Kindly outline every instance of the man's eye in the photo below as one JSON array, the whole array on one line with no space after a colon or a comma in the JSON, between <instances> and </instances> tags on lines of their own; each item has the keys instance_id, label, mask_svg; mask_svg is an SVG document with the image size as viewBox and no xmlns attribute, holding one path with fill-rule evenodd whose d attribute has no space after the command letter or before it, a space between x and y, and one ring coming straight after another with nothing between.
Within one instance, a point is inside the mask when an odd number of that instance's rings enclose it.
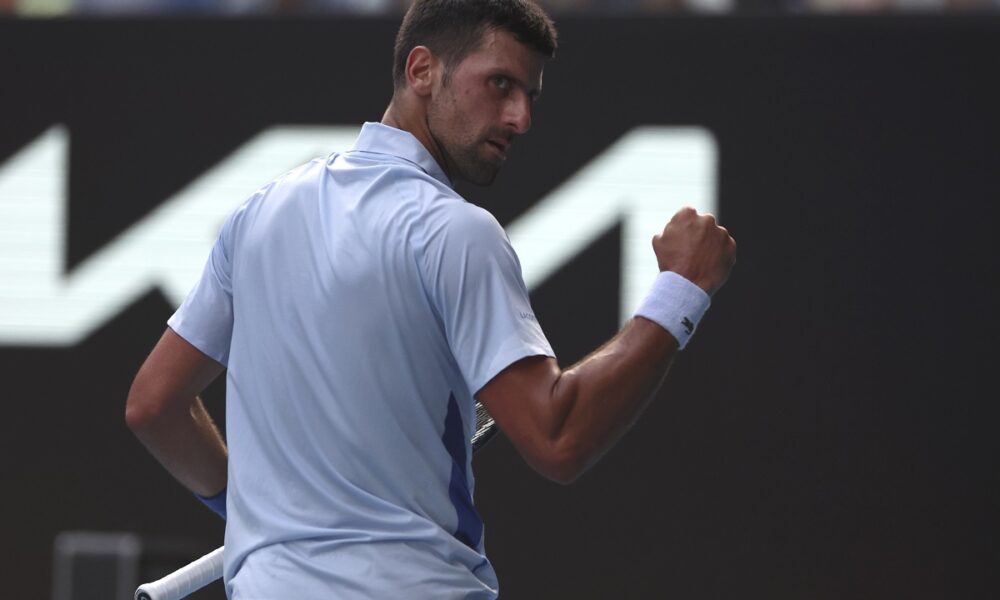
<instances>
[{"instance_id":1,"label":"man's eye","mask_svg":"<svg viewBox=\"0 0 1000 600\"><path fill-rule=\"evenodd\" d=\"M510 81L507 77L497 76L492 79L494 83L500 90L506 90L510 88Z\"/></svg>"}]
</instances>

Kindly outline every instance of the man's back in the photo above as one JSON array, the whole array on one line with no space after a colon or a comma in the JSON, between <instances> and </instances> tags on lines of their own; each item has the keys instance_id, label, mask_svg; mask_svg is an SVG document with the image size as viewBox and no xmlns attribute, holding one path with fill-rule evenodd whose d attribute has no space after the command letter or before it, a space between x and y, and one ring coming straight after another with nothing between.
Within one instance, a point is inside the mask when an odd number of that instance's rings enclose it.
<instances>
[{"instance_id":1,"label":"man's back","mask_svg":"<svg viewBox=\"0 0 1000 600\"><path fill-rule=\"evenodd\" d=\"M364 128L355 151L311 162L261 189L226 221L200 288L217 285L232 297L233 327L228 359L227 424L230 453L226 580L234 598L327 597L334 590L338 597L376 597L406 589L415 597L494 597L498 585L482 546L482 523L472 504L473 482L468 441L474 422L472 393L513 360L529 354L552 354L536 324L522 315L530 312L516 259L501 228L487 212L465 202L450 188L443 174L409 134L371 123ZM205 329L187 321L190 300L170 322L180 335ZM197 287L191 298L207 295Z\"/></svg>"}]
</instances>

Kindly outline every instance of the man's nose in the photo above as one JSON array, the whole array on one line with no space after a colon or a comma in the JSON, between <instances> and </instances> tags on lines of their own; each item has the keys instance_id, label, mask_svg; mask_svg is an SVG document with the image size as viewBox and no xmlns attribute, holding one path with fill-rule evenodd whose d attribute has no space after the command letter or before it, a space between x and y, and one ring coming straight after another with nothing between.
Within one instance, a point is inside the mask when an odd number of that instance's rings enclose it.
<instances>
[{"instance_id":1,"label":"man's nose","mask_svg":"<svg viewBox=\"0 0 1000 600\"><path fill-rule=\"evenodd\" d=\"M531 123L531 110L532 106L531 101L527 94L522 93L520 94L515 94L510 98L505 115L506 124L513 129L515 133L520 134L526 133L530 129Z\"/></svg>"}]
</instances>

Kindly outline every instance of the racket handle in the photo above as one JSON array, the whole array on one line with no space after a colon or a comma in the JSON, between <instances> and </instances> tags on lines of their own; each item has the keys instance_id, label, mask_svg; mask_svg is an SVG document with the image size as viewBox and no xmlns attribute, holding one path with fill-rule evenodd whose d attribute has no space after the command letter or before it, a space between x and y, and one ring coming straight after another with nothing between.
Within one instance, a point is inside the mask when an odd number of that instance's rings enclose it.
<instances>
[{"instance_id":1,"label":"racket handle","mask_svg":"<svg viewBox=\"0 0 1000 600\"><path fill-rule=\"evenodd\" d=\"M223 570L223 546L202 557L174 572L156 581L140 585L134 596L134 600L179 600L220 578Z\"/></svg>"}]
</instances>

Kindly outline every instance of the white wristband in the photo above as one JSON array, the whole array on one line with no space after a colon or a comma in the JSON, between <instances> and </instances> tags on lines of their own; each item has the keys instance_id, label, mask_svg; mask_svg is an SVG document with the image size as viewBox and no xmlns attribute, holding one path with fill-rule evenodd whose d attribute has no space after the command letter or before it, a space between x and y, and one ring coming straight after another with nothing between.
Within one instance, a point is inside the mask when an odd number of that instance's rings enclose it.
<instances>
[{"instance_id":1,"label":"white wristband","mask_svg":"<svg viewBox=\"0 0 1000 600\"><path fill-rule=\"evenodd\" d=\"M698 286L677 273L665 270L658 275L649 293L641 304L635 314L650 320L660 325L675 337L679 345L679 349L683 349L694 332L699 322L710 306L711 300L710 296Z\"/></svg>"}]
</instances>

